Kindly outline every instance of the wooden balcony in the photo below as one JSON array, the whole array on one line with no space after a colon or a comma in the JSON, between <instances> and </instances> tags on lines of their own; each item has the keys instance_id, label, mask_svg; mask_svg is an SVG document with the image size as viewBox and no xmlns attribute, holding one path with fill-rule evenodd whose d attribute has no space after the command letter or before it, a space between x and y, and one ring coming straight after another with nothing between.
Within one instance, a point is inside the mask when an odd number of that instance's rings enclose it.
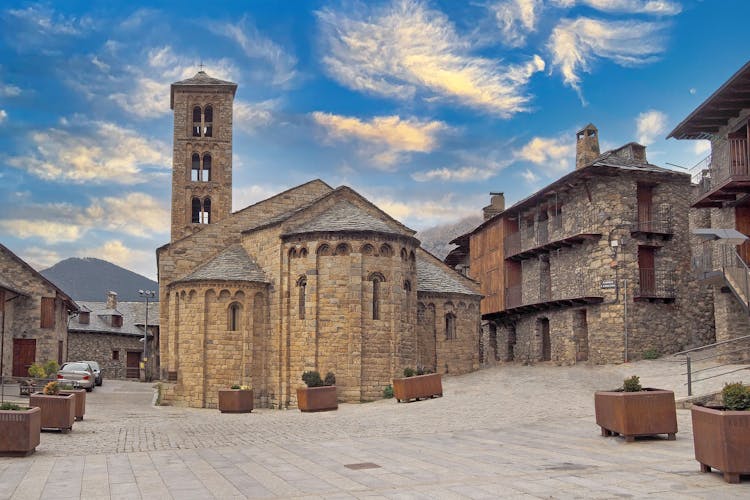
<instances>
[{"instance_id":1,"label":"wooden balcony","mask_svg":"<svg viewBox=\"0 0 750 500\"><path fill-rule=\"evenodd\" d=\"M539 289L524 301L522 286L518 285L510 286L505 288L505 309L499 312L499 317L540 311L551 310L603 302L604 298L601 281L598 277L588 273L578 273L563 291L553 294L550 289Z\"/></svg>"},{"instance_id":2,"label":"wooden balcony","mask_svg":"<svg viewBox=\"0 0 750 500\"><path fill-rule=\"evenodd\" d=\"M748 139L728 139L728 148L726 154L711 157L709 168L702 171L700 179L698 179L699 194L691 206L697 208L721 208L725 202L736 200L738 194L750 193L750 155L748 151Z\"/></svg>"},{"instance_id":3,"label":"wooden balcony","mask_svg":"<svg viewBox=\"0 0 750 500\"><path fill-rule=\"evenodd\" d=\"M504 238L504 253L505 259L518 260L523 260L564 247L570 247L590 239L596 239L601 237L601 232L594 228L594 224L590 221L574 216L572 223L566 230L564 217L561 213L547 220L537 221L535 225L527 225L517 232L512 233Z\"/></svg>"}]
</instances>

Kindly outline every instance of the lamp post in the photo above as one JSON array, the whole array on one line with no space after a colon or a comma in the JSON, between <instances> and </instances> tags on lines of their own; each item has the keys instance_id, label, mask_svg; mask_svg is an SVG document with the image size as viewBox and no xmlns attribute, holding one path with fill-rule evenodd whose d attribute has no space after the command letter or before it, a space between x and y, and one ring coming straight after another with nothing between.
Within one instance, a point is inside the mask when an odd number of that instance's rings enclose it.
<instances>
[{"instance_id":1,"label":"lamp post","mask_svg":"<svg viewBox=\"0 0 750 500\"><path fill-rule=\"evenodd\" d=\"M140 296L144 297L146 305L145 312L144 335L143 341L144 345L143 351L144 353L143 359L144 369L144 380L149 382L149 377L147 369L148 355L148 308L149 298L155 297L155 291L151 290L139 290L138 292Z\"/></svg>"}]
</instances>

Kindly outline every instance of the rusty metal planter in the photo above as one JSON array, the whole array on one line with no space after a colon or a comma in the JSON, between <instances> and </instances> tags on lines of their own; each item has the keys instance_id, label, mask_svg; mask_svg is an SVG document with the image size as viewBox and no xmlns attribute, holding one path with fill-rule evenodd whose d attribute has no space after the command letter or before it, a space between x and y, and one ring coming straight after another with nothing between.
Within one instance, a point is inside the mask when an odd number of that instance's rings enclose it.
<instances>
[{"instance_id":1,"label":"rusty metal planter","mask_svg":"<svg viewBox=\"0 0 750 500\"><path fill-rule=\"evenodd\" d=\"M750 411L730 411L716 408L693 405L691 409L695 458L700 463L702 472L710 472L712 467L717 469L723 473L724 480L729 483L740 483L740 474L750 474Z\"/></svg>"},{"instance_id":2,"label":"rusty metal planter","mask_svg":"<svg viewBox=\"0 0 750 500\"><path fill-rule=\"evenodd\" d=\"M72 428L75 418L75 403L73 394L63 395L47 395L40 393L35 393L30 396L29 406L34 407L39 407L41 410L41 429L58 429L64 433L69 432Z\"/></svg>"},{"instance_id":3,"label":"rusty metal planter","mask_svg":"<svg viewBox=\"0 0 750 500\"><path fill-rule=\"evenodd\" d=\"M83 420L85 412L86 396L86 389L70 389L68 390L61 390L60 395L73 394L76 402L74 404L75 408L75 420L79 421Z\"/></svg>"},{"instance_id":4,"label":"rusty metal planter","mask_svg":"<svg viewBox=\"0 0 750 500\"><path fill-rule=\"evenodd\" d=\"M30 408L27 410L0 410L0 456L27 456L34 452L36 447L40 442L41 418L41 410L38 408Z\"/></svg>"},{"instance_id":5,"label":"rusty metal planter","mask_svg":"<svg viewBox=\"0 0 750 500\"><path fill-rule=\"evenodd\" d=\"M219 389L218 398L218 409L223 413L250 413L253 409L253 402L254 394L252 389Z\"/></svg>"},{"instance_id":6,"label":"rusty metal planter","mask_svg":"<svg viewBox=\"0 0 750 500\"><path fill-rule=\"evenodd\" d=\"M297 399L299 411L310 412L335 410L338 408L336 386L324 386L322 387L317 387L297 388Z\"/></svg>"},{"instance_id":7,"label":"rusty metal planter","mask_svg":"<svg viewBox=\"0 0 750 500\"><path fill-rule=\"evenodd\" d=\"M412 377L393 379L393 386L394 396L398 402L429 398L443 395L441 374L427 374L423 375L417 375Z\"/></svg>"},{"instance_id":8,"label":"rusty metal planter","mask_svg":"<svg viewBox=\"0 0 750 500\"><path fill-rule=\"evenodd\" d=\"M673 391L654 389L645 389L638 392L608 391L599 391L595 393L595 404L596 422L601 428L602 436L620 435L624 436L627 442L633 442L637 436L648 436L660 434L667 434L669 440L674 440L677 432L677 425L674 395Z\"/></svg>"}]
</instances>

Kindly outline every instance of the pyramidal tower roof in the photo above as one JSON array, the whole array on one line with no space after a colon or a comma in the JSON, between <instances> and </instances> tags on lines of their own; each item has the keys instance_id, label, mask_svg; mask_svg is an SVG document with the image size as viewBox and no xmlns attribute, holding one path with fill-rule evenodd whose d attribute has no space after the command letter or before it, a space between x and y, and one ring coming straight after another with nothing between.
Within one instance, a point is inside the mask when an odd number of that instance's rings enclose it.
<instances>
[{"instance_id":1,"label":"pyramidal tower roof","mask_svg":"<svg viewBox=\"0 0 750 500\"><path fill-rule=\"evenodd\" d=\"M237 83L222 80L209 76L205 71L200 70L193 77L176 82L171 84L170 95L170 108L174 109L174 94L176 87L183 91L187 90L189 91L193 90L201 92L215 92L218 90L223 91L230 90L234 96L237 88Z\"/></svg>"}]
</instances>

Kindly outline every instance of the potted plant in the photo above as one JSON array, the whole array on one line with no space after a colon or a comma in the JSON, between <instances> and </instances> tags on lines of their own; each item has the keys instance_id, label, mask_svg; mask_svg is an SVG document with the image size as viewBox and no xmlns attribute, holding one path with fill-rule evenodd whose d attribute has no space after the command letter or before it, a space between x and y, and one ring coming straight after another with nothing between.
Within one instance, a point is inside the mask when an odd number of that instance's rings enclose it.
<instances>
[{"instance_id":1,"label":"potted plant","mask_svg":"<svg viewBox=\"0 0 750 500\"><path fill-rule=\"evenodd\" d=\"M416 400L430 398L443 395L442 382L441 375L418 367L416 371L408 367L403 370L404 378L393 378L393 394L398 402Z\"/></svg>"},{"instance_id":2,"label":"potted plant","mask_svg":"<svg viewBox=\"0 0 750 500\"><path fill-rule=\"evenodd\" d=\"M0 405L0 456L26 456L34 452L40 441L41 419L41 409L33 407L29 408L6 402Z\"/></svg>"},{"instance_id":3,"label":"potted plant","mask_svg":"<svg viewBox=\"0 0 750 500\"><path fill-rule=\"evenodd\" d=\"M59 394L64 395L73 394L75 400L74 404L75 410L75 420L82 421L85 413L86 395L87 390L80 388L74 387L68 384L64 384L60 389Z\"/></svg>"},{"instance_id":4,"label":"potted plant","mask_svg":"<svg viewBox=\"0 0 750 500\"><path fill-rule=\"evenodd\" d=\"M250 413L253 409L253 401L254 397L253 390L247 386L241 386L236 384L227 389L219 389L218 398L218 409L223 413Z\"/></svg>"},{"instance_id":5,"label":"potted plant","mask_svg":"<svg viewBox=\"0 0 750 500\"><path fill-rule=\"evenodd\" d=\"M307 371L302 374L302 379L307 386L303 388L297 388L297 399L299 411L308 412L336 410L338 408L335 381L335 376L332 372L328 372L324 381L320 376L319 372L315 371Z\"/></svg>"},{"instance_id":6,"label":"potted plant","mask_svg":"<svg viewBox=\"0 0 750 500\"><path fill-rule=\"evenodd\" d=\"M637 436L648 436L660 434L667 434L669 440L674 440L677 432L676 410L673 391L648 388L642 388L638 377L634 375L624 381L623 387L610 391L596 391L595 396L595 404L596 422L601 428L602 436L621 435L625 437L626 442L633 442Z\"/></svg>"},{"instance_id":7,"label":"potted plant","mask_svg":"<svg viewBox=\"0 0 750 500\"><path fill-rule=\"evenodd\" d=\"M722 391L722 406L707 406L695 404L691 408L695 457L700 464L702 472L710 472L712 467L722 472L725 481L729 483L740 483L740 474L750 474L750 387L739 383L726 384Z\"/></svg>"},{"instance_id":8,"label":"potted plant","mask_svg":"<svg viewBox=\"0 0 750 500\"><path fill-rule=\"evenodd\" d=\"M61 395L58 382L50 382L44 388L43 393L35 393L30 396L29 402L29 406L34 407L39 407L41 410L41 429L58 429L65 434L71 430L75 419L75 396L72 394Z\"/></svg>"}]
</instances>

